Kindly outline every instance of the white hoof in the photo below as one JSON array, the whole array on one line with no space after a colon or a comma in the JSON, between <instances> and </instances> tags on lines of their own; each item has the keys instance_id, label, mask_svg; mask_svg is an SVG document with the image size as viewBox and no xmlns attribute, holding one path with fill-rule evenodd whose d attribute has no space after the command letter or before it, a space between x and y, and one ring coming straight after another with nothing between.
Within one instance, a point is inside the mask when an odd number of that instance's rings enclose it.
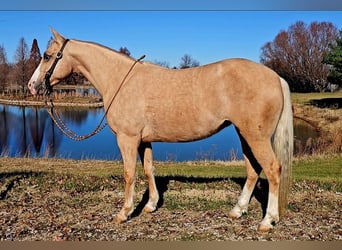
<instances>
[{"instance_id":1,"label":"white hoof","mask_svg":"<svg viewBox=\"0 0 342 250\"><path fill-rule=\"evenodd\" d=\"M238 204L228 213L230 214L228 214L230 218L236 219L241 217L243 214L247 213L247 209L242 209Z\"/></svg>"},{"instance_id":2,"label":"white hoof","mask_svg":"<svg viewBox=\"0 0 342 250\"><path fill-rule=\"evenodd\" d=\"M278 222L279 222L279 215L274 215L266 214L266 215L260 224L258 230L262 232L267 232L272 229L274 224Z\"/></svg>"},{"instance_id":3,"label":"white hoof","mask_svg":"<svg viewBox=\"0 0 342 250\"><path fill-rule=\"evenodd\" d=\"M259 226L258 231L261 232L269 232L273 227L273 225L271 224L266 224L268 225L261 223Z\"/></svg>"},{"instance_id":4,"label":"white hoof","mask_svg":"<svg viewBox=\"0 0 342 250\"><path fill-rule=\"evenodd\" d=\"M152 204L149 202L145 205L145 206L143 210L143 211L147 213L151 213L155 211L156 209L156 205Z\"/></svg>"}]
</instances>

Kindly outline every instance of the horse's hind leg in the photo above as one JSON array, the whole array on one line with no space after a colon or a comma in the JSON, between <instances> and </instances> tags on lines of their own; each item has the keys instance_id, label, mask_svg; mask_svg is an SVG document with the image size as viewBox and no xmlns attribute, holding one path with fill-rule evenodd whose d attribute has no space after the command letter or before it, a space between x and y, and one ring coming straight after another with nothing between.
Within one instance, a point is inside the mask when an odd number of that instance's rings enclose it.
<instances>
[{"instance_id":1,"label":"horse's hind leg","mask_svg":"<svg viewBox=\"0 0 342 250\"><path fill-rule=\"evenodd\" d=\"M149 195L149 199L147 204L145 205L144 210L146 212L152 212L156 210L158 199L159 201L159 196L158 191L156 187L154 175L153 159L152 148L151 143L144 143L142 142L139 147L139 153L144 169L145 174L148 180Z\"/></svg>"},{"instance_id":2,"label":"horse's hind leg","mask_svg":"<svg viewBox=\"0 0 342 250\"><path fill-rule=\"evenodd\" d=\"M259 231L269 231L273 226L272 224L279 221L278 199L279 193L279 185L280 181L281 167L273 151L271 144L271 140L266 138L257 138L253 138L245 141L247 141L256 160L260 165L263 169L268 181L269 185L268 202L265 216L262 221L259 227Z\"/></svg>"},{"instance_id":3,"label":"horse's hind leg","mask_svg":"<svg viewBox=\"0 0 342 250\"><path fill-rule=\"evenodd\" d=\"M249 146L242 136L239 134L240 139L243 151L243 154L246 166L247 174L247 178L243 188L241 194L238 199L238 201L234 208L229 212L229 216L232 218L238 218L242 216L242 214L247 213L249 202L260 173L262 169L254 157Z\"/></svg>"},{"instance_id":4,"label":"horse's hind leg","mask_svg":"<svg viewBox=\"0 0 342 250\"><path fill-rule=\"evenodd\" d=\"M279 221L279 209L278 204L279 194L279 190L281 171L281 166L274 153L270 142L258 145L259 149L255 150L259 153L255 154L262 167L267 178L269 184L268 201L267 205L266 214L261 223L259 227L259 231L267 231L273 227L273 223Z\"/></svg>"},{"instance_id":5,"label":"horse's hind leg","mask_svg":"<svg viewBox=\"0 0 342 250\"><path fill-rule=\"evenodd\" d=\"M271 140L265 136L261 136L256 134L246 133L243 136L239 133L244 154L247 170L247 179L241 194L238 199L238 203L229 213L230 217L237 218L247 211L248 204L261 170L264 170L266 176L269 184L268 204L265 215L259 227L259 231L268 231L273 227L272 223L279 221L278 200L281 166L276 158L271 145Z\"/></svg>"}]
</instances>

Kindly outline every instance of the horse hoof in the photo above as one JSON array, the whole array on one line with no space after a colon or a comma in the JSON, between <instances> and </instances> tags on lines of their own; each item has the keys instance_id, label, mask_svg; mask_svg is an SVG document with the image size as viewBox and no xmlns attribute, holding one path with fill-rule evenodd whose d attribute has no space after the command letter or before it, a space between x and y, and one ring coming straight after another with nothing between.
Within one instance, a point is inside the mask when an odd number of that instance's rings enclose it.
<instances>
[{"instance_id":1,"label":"horse hoof","mask_svg":"<svg viewBox=\"0 0 342 250\"><path fill-rule=\"evenodd\" d=\"M233 219L237 219L241 217L242 216L242 212L241 209L237 208L239 207L234 207L228 214L229 217Z\"/></svg>"},{"instance_id":2,"label":"horse hoof","mask_svg":"<svg viewBox=\"0 0 342 250\"><path fill-rule=\"evenodd\" d=\"M147 213L151 213L155 211L156 209L156 208L147 204L144 208L143 211L143 212Z\"/></svg>"},{"instance_id":3,"label":"horse hoof","mask_svg":"<svg viewBox=\"0 0 342 250\"><path fill-rule=\"evenodd\" d=\"M149 207L144 207L143 212L148 213L150 213L154 212L154 209L153 209Z\"/></svg>"},{"instance_id":4,"label":"horse hoof","mask_svg":"<svg viewBox=\"0 0 342 250\"><path fill-rule=\"evenodd\" d=\"M273 227L272 225L266 225L260 224L258 230L258 231L262 233L266 233L270 231Z\"/></svg>"},{"instance_id":5,"label":"horse hoof","mask_svg":"<svg viewBox=\"0 0 342 250\"><path fill-rule=\"evenodd\" d=\"M115 217L115 224L118 224L116 225L124 223L127 219L128 218L126 218L120 214L117 214Z\"/></svg>"},{"instance_id":6,"label":"horse hoof","mask_svg":"<svg viewBox=\"0 0 342 250\"><path fill-rule=\"evenodd\" d=\"M242 216L233 211L230 211L228 215L231 219L237 219L241 217Z\"/></svg>"}]
</instances>

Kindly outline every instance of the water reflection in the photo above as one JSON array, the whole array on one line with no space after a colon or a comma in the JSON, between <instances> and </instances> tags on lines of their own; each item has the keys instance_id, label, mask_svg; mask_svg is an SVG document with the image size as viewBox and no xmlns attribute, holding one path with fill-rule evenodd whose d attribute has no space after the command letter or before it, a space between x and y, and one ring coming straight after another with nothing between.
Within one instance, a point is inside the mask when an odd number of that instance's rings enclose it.
<instances>
[{"instance_id":1,"label":"water reflection","mask_svg":"<svg viewBox=\"0 0 342 250\"><path fill-rule=\"evenodd\" d=\"M5 155L14 156L54 156L55 152L54 149L58 148L62 139L59 131L56 131L48 115L44 110L37 108L17 107L0 105L0 152Z\"/></svg>"},{"instance_id":2,"label":"water reflection","mask_svg":"<svg viewBox=\"0 0 342 250\"><path fill-rule=\"evenodd\" d=\"M295 118L294 123L294 136L295 134L294 143L294 150L295 154L301 155L302 154L309 154L313 153L314 148L314 144L315 144L320 135L319 130L306 122Z\"/></svg>"},{"instance_id":3,"label":"water reflection","mask_svg":"<svg viewBox=\"0 0 342 250\"><path fill-rule=\"evenodd\" d=\"M87 158L94 159L116 160L121 159L120 153L114 135L108 127L94 137L80 142L73 141L64 136L54 124L44 109L33 107L21 107L0 105L0 154L10 156L51 157L56 157L78 159L83 159ZM205 140L189 143L153 143L154 158L161 161L170 160L175 161L198 160L220 160L241 159L242 155L240 144L233 125L217 134ZM62 118L71 129L82 135L90 132L97 126L103 115L103 109L59 109Z\"/></svg>"}]
</instances>

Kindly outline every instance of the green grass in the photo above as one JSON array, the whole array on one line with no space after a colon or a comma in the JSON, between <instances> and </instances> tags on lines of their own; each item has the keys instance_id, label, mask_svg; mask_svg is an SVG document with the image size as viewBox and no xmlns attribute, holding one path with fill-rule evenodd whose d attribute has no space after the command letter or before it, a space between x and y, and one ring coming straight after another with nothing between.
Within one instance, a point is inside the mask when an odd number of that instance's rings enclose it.
<instances>
[{"instance_id":1,"label":"green grass","mask_svg":"<svg viewBox=\"0 0 342 250\"><path fill-rule=\"evenodd\" d=\"M333 155L302 157L293 161L292 176L293 180L298 181L306 180L324 182L333 182L342 184L342 155L340 154ZM209 162L207 163L200 162L196 163L159 163L156 167L156 174L162 176L177 176L194 177L217 178L245 177L246 173L245 167L243 163L228 164L217 162Z\"/></svg>"},{"instance_id":2,"label":"green grass","mask_svg":"<svg viewBox=\"0 0 342 250\"><path fill-rule=\"evenodd\" d=\"M176 176L191 177L214 178L220 178L243 177L246 173L245 168L243 162L228 163L211 161L212 162L179 162L181 163L173 162L160 162L155 164L156 168L156 175L163 176Z\"/></svg>"},{"instance_id":3,"label":"green grass","mask_svg":"<svg viewBox=\"0 0 342 250\"><path fill-rule=\"evenodd\" d=\"M60 176L67 176L65 186L68 189L81 189L87 186L92 186L93 181L92 177L100 177L100 179L117 178L122 179L123 173L122 162L100 161L93 160L91 161L82 161L55 159L38 159L16 158L0 158L0 174L4 179L8 175L18 175L15 173L35 173L37 178L47 173L52 174L57 178ZM246 176L246 171L243 162L214 162L155 162L155 175L161 177L179 177L188 179L191 183L191 179L202 178L210 180L212 178L228 179L233 177L237 178ZM293 165L292 174L293 181L301 181L306 180L324 183L331 182L337 184L340 188L342 185L342 166L341 168L342 157L341 153L336 155L303 157L295 160ZM142 166L139 163L137 167L138 176L141 180L145 180ZM82 177L82 183L79 183L78 177ZM44 184L49 186L49 183Z\"/></svg>"},{"instance_id":4,"label":"green grass","mask_svg":"<svg viewBox=\"0 0 342 250\"><path fill-rule=\"evenodd\" d=\"M323 182L334 182L342 184L342 155L333 155L331 156L327 156L325 157L321 156L302 158L295 161L294 164L292 174L293 179L299 181L305 180L309 180Z\"/></svg>"}]
</instances>

